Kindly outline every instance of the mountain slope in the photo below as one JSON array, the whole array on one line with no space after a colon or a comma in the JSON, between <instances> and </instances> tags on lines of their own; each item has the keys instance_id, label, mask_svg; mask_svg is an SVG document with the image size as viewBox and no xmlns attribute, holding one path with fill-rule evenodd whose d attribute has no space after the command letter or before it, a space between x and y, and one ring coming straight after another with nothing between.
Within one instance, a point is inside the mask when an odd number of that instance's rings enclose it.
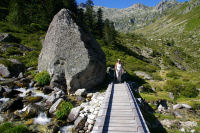
<instances>
[{"instance_id":1,"label":"mountain slope","mask_svg":"<svg viewBox=\"0 0 200 133\"><path fill-rule=\"evenodd\" d=\"M114 22L115 26L115 28L119 31L125 32L129 32L135 29L143 27L151 23L153 23L155 19L160 17L164 15L166 11L175 7L182 4L183 3L180 3L175 0L162 0L159 4L154 7L149 7L139 3L137 4L135 4L130 7L122 9L112 8L103 7L95 6L94 8L96 12L99 9L97 8L102 8L103 12L104 19L108 19Z\"/></svg>"},{"instance_id":2,"label":"mountain slope","mask_svg":"<svg viewBox=\"0 0 200 133\"><path fill-rule=\"evenodd\" d=\"M140 29L133 31L144 35L151 40L153 40L156 42L161 43L164 41L169 40L173 40L174 42L174 46L178 48L183 52L189 56L192 57L192 62L191 60L190 65L195 66L199 66L200 48L199 44L200 38L199 40L200 30L200 13L199 15L200 9L199 0L193 0L189 2L186 2L178 8L175 9L167 13L167 15L162 17L158 19L152 24ZM173 55L174 57L174 53L170 53L172 57ZM186 57L182 55L182 58L186 59Z\"/></svg>"}]
</instances>

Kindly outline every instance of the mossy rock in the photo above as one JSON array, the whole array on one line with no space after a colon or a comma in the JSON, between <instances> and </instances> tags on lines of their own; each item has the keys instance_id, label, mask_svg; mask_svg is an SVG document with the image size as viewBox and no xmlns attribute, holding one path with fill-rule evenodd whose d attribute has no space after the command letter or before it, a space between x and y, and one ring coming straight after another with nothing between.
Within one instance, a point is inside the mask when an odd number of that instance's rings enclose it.
<instances>
[{"instance_id":1,"label":"mossy rock","mask_svg":"<svg viewBox=\"0 0 200 133\"><path fill-rule=\"evenodd\" d=\"M27 120L25 124L28 125L32 125L34 121L34 119L29 119L28 122Z\"/></svg>"},{"instance_id":2,"label":"mossy rock","mask_svg":"<svg viewBox=\"0 0 200 133\"><path fill-rule=\"evenodd\" d=\"M40 96L29 96L27 97L23 100L29 103L35 103L40 101L44 98Z\"/></svg>"}]
</instances>

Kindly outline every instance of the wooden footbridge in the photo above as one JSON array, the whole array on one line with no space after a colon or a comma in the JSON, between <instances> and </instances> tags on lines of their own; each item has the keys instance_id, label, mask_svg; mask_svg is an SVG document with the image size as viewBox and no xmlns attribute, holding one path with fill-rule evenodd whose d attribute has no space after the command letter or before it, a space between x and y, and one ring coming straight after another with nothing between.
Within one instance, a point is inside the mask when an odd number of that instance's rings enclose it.
<instances>
[{"instance_id":1,"label":"wooden footbridge","mask_svg":"<svg viewBox=\"0 0 200 133\"><path fill-rule=\"evenodd\" d=\"M111 83L108 87L107 92L106 90L106 95L103 102L101 106L101 109L96 120L92 133L150 133L147 126L145 121L139 108L135 98L133 95L132 91L130 88L129 84L125 83L121 84L115 84Z\"/></svg>"}]
</instances>

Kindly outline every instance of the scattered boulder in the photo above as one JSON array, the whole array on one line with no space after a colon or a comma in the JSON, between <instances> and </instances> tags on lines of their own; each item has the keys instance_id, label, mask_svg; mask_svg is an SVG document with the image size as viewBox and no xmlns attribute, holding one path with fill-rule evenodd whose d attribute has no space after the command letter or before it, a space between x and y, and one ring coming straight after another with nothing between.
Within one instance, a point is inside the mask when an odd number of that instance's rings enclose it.
<instances>
[{"instance_id":1,"label":"scattered boulder","mask_svg":"<svg viewBox=\"0 0 200 133\"><path fill-rule=\"evenodd\" d=\"M49 110L49 114L50 112L51 114L55 112L60 104L63 100L62 98L59 98L51 107Z\"/></svg>"},{"instance_id":2,"label":"scattered boulder","mask_svg":"<svg viewBox=\"0 0 200 133\"><path fill-rule=\"evenodd\" d=\"M175 110L174 115L179 118L183 118L183 116L179 113L181 112L176 111Z\"/></svg>"},{"instance_id":3,"label":"scattered boulder","mask_svg":"<svg viewBox=\"0 0 200 133\"><path fill-rule=\"evenodd\" d=\"M0 42L18 42L19 40L10 34L6 33L0 33Z\"/></svg>"},{"instance_id":4,"label":"scattered boulder","mask_svg":"<svg viewBox=\"0 0 200 133\"><path fill-rule=\"evenodd\" d=\"M19 60L13 59L8 59L10 60L4 59L0 59L0 75L2 75L4 77L9 77L13 76L17 77L20 73L25 71L25 65L18 61Z\"/></svg>"},{"instance_id":5,"label":"scattered boulder","mask_svg":"<svg viewBox=\"0 0 200 133\"><path fill-rule=\"evenodd\" d=\"M138 86L138 92L140 93L145 91L145 90L144 86L140 86L139 88Z\"/></svg>"},{"instance_id":6,"label":"scattered boulder","mask_svg":"<svg viewBox=\"0 0 200 133\"><path fill-rule=\"evenodd\" d=\"M54 16L53 20L50 25L44 41L42 50L39 57L38 70L40 71L47 70L50 74L52 78L51 85L55 85L58 83L64 86L67 85L67 89L73 92L80 88L84 88L89 89L101 83L104 79L106 71L106 66L105 55L96 41L90 34L90 33L85 31L75 23L70 14L71 14L69 10L63 9Z\"/></svg>"},{"instance_id":7,"label":"scattered boulder","mask_svg":"<svg viewBox=\"0 0 200 133\"><path fill-rule=\"evenodd\" d=\"M52 88L48 86L44 86L42 91L43 91L44 94L49 94L54 90Z\"/></svg>"},{"instance_id":8,"label":"scattered boulder","mask_svg":"<svg viewBox=\"0 0 200 133\"><path fill-rule=\"evenodd\" d=\"M135 74L140 77L144 77L142 78L149 80L153 80L153 77L148 74L144 72L138 71L136 71Z\"/></svg>"},{"instance_id":9,"label":"scattered boulder","mask_svg":"<svg viewBox=\"0 0 200 133\"><path fill-rule=\"evenodd\" d=\"M13 70L11 71L13 76L18 76L19 74L20 73L25 71L25 65L16 59L9 59L9 61L13 64L13 68L10 68Z\"/></svg>"},{"instance_id":10,"label":"scattered boulder","mask_svg":"<svg viewBox=\"0 0 200 133\"><path fill-rule=\"evenodd\" d=\"M55 93L52 93L46 101L47 104L50 105L51 105L57 100L56 95Z\"/></svg>"},{"instance_id":11,"label":"scattered boulder","mask_svg":"<svg viewBox=\"0 0 200 133\"><path fill-rule=\"evenodd\" d=\"M165 107L164 107L160 104L158 107L158 111L161 112L165 111Z\"/></svg>"},{"instance_id":12,"label":"scattered boulder","mask_svg":"<svg viewBox=\"0 0 200 133\"><path fill-rule=\"evenodd\" d=\"M35 103L40 101L44 98L40 96L28 96L26 97L25 97L23 101L26 102L31 103Z\"/></svg>"},{"instance_id":13,"label":"scattered boulder","mask_svg":"<svg viewBox=\"0 0 200 133\"><path fill-rule=\"evenodd\" d=\"M175 104L177 105L173 105L173 108L174 110L184 108L188 109L192 109L192 107L190 105L186 104Z\"/></svg>"},{"instance_id":14,"label":"scattered boulder","mask_svg":"<svg viewBox=\"0 0 200 133\"><path fill-rule=\"evenodd\" d=\"M169 92L169 98L173 100L174 100L175 97L174 96L172 92Z\"/></svg>"},{"instance_id":15,"label":"scattered boulder","mask_svg":"<svg viewBox=\"0 0 200 133\"><path fill-rule=\"evenodd\" d=\"M19 44L4 44L6 43L2 44L1 50L4 54L8 48L17 48L21 51L28 51L29 52L33 50L23 45Z\"/></svg>"},{"instance_id":16,"label":"scattered boulder","mask_svg":"<svg viewBox=\"0 0 200 133\"><path fill-rule=\"evenodd\" d=\"M75 93L76 96L86 96L86 89L78 89Z\"/></svg>"},{"instance_id":17,"label":"scattered boulder","mask_svg":"<svg viewBox=\"0 0 200 133\"><path fill-rule=\"evenodd\" d=\"M71 122L75 120L77 119L75 118L77 118L82 107L80 106L73 108L70 112L68 116L68 121Z\"/></svg>"},{"instance_id":18,"label":"scattered boulder","mask_svg":"<svg viewBox=\"0 0 200 133\"><path fill-rule=\"evenodd\" d=\"M19 80L20 79L24 77L23 72L20 72L18 76Z\"/></svg>"},{"instance_id":19,"label":"scattered boulder","mask_svg":"<svg viewBox=\"0 0 200 133\"><path fill-rule=\"evenodd\" d=\"M16 110L19 110L23 108L23 102L22 101L23 99L19 97L20 98L12 99L8 101L2 105L0 107L0 111L3 112L7 111L8 110L12 112Z\"/></svg>"},{"instance_id":20,"label":"scattered boulder","mask_svg":"<svg viewBox=\"0 0 200 133\"><path fill-rule=\"evenodd\" d=\"M10 72L8 68L9 67L4 66L6 65L0 64L0 75L1 75L6 78L10 77Z\"/></svg>"}]
</instances>

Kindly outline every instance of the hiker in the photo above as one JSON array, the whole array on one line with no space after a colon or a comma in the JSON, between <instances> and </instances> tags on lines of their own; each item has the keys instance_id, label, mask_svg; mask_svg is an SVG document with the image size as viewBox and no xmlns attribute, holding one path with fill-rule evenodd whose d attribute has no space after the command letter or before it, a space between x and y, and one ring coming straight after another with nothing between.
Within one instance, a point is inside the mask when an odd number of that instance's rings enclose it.
<instances>
[{"instance_id":1,"label":"hiker","mask_svg":"<svg viewBox=\"0 0 200 133\"><path fill-rule=\"evenodd\" d=\"M117 63L115 65L115 69L117 80L120 84L121 83L121 79L123 68L122 64L121 63L120 59L118 59Z\"/></svg>"}]
</instances>

